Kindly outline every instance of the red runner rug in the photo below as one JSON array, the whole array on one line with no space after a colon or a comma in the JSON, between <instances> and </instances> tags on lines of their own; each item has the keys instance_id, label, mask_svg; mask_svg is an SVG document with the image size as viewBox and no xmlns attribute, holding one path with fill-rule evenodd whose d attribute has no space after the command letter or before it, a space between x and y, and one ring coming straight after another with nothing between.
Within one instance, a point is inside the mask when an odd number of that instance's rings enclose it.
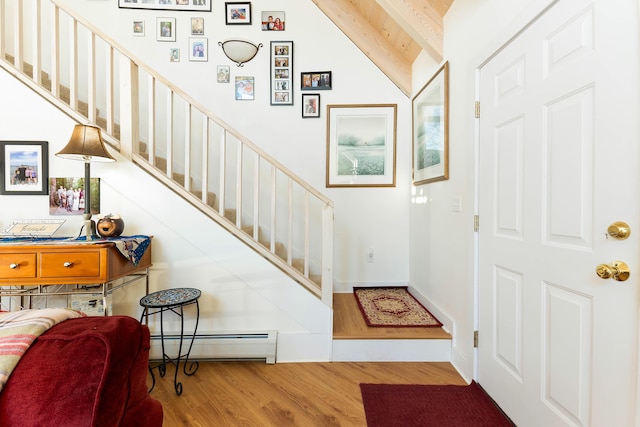
<instances>
[{"instance_id":1,"label":"red runner rug","mask_svg":"<svg viewBox=\"0 0 640 427\"><path fill-rule=\"evenodd\" d=\"M379 327L441 327L442 323L438 320L408 292L407 287L385 287L381 288L361 287L354 287L354 294L367 325Z\"/></svg>"},{"instance_id":2,"label":"red runner rug","mask_svg":"<svg viewBox=\"0 0 640 427\"><path fill-rule=\"evenodd\" d=\"M515 426L477 383L473 382L467 386L443 385L405 385L383 384L360 384L366 419L368 427L511 427Z\"/></svg>"}]
</instances>

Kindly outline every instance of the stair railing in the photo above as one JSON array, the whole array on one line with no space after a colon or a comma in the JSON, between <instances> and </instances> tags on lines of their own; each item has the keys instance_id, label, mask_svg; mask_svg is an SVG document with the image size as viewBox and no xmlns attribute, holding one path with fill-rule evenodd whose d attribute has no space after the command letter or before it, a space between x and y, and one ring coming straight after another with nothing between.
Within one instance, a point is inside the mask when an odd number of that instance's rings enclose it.
<instances>
[{"instance_id":1,"label":"stair railing","mask_svg":"<svg viewBox=\"0 0 640 427\"><path fill-rule=\"evenodd\" d=\"M95 123L103 129L105 141L148 172L263 256L330 306L332 305L333 203L203 106L84 19L55 0L0 0L0 65L77 121Z\"/></svg>"}]
</instances>

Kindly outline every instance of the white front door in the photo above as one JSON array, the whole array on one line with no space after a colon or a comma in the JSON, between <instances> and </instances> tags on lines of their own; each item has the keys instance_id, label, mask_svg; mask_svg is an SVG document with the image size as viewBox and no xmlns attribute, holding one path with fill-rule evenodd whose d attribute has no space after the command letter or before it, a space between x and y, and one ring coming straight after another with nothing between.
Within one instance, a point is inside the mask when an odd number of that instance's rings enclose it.
<instances>
[{"instance_id":1,"label":"white front door","mask_svg":"<svg viewBox=\"0 0 640 427\"><path fill-rule=\"evenodd\" d=\"M480 68L479 230L479 316L478 381L518 426L633 426L635 421L637 382L639 251L640 236L639 175L640 143L638 8L636 0L560 0ZM605 280L596 275L596 266L624 260L632 271L627 281ZM619 241L607 235L608 226L619 220L630 224L631 238Z\"/></svg>"}]
</instances>

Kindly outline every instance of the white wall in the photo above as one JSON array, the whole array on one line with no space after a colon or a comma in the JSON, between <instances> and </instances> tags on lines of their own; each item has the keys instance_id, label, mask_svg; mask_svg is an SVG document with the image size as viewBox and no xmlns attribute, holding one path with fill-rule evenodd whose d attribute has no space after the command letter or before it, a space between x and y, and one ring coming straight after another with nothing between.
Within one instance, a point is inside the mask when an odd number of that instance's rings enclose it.
<instances>
[{"instance_id":1,"label":"white wall","mask_svg":"<svg viewBox=\"0 0 640 427\"><path fill-rule=\"evenodd\" d=\"M475 177L476 141L474 112L476 69L486 59L545 7L551 0L455 0L444 19L444 60L449 61L450 78L450 115L449 128L450 168L449 180L414 187L411 199L410 213L411 283L436 307L453 320L452 331L454 336L452 362L467 380L472 378L474 367L473 332L475 328L475 234L473 230L473 217L475 213ZM440 66L423 53L413 64L413 93L417 93L437 70ZM462 212L453 212L453 201L456 196L462 199Z\"/></svg>"}]
</instances>

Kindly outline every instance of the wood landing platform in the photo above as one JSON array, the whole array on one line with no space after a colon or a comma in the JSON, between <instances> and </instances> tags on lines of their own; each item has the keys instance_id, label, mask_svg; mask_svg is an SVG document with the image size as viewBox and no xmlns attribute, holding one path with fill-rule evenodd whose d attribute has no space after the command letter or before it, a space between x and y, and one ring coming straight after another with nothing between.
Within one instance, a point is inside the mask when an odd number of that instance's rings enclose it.
<instances>
[{"instance_id":1,"label":"wood landing platform","mask_svg":"<svg viewBox=\"0 0 640 427\"><path fill-rule=\"evenodd\" d=\"M421 340L430 339L451 339L451 335L441 328L431 327L371 327L366 324L355 297L353 293L334 293L333 298L333 307L334 311L333 320L333 340L355 340L370 339L374 340L387 339L417 339Z\"/></svg>"}]
</instances>

